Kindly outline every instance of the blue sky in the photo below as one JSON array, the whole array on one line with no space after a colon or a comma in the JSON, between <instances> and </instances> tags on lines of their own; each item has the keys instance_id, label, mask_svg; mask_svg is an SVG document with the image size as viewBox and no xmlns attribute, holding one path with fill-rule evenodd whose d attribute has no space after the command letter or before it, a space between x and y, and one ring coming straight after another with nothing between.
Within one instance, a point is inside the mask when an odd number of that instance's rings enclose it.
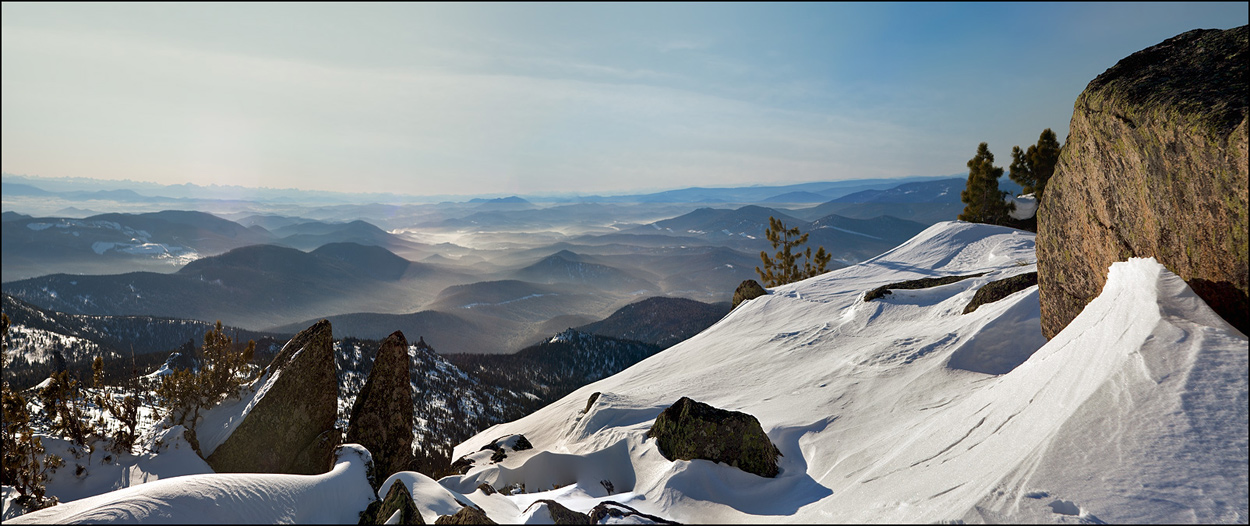
<instances>
[{"instance_id":1,"label":"blue sky","mask_svg":"<svg viewBox=\"0 0 1250 526\"><path fill-rule=\"evenodd\" d=\"M683 187L762 184L958 173L983 140L1006 166L1012 146L1033 144L1044 127L1065 138L1074 100L1089 81L1127 55L1188 30L1246 25L1247 3L1203 3L537 4L3 4L2 121L3 172L29 175L414 194L610 193Z\"/></svg>"}]
</instances>

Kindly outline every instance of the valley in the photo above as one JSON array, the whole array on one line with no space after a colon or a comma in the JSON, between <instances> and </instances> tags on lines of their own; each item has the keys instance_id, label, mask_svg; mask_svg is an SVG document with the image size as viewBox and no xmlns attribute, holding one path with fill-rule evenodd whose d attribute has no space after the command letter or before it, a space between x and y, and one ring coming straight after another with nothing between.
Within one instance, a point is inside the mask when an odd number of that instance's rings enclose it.
<instances>
[{"instance_id":1,"label":"valley","mask_svg":"<svg viewBox=\"0 0 1250 526\"><path fill-rule=\"evenodd\" d=\"M704 303L727 302L738 283L757 277L760 251L772 250L763 234L771 216L809 233L808 247L825 247L832 255L831 270L867 259L917 234L927 224L886 215L861 218L830 214L799 202L772 208L774 199L850 201L951 201L948 179L930 178L934 183L869 180L768 187L692 189L631 196L579 198L577 203L515 197L426 204L360 205L257 201L186 200L182 197L143 197L136 191L105 194L41 190L35 180L5 176L14 192L5 194L3 293L48 310L88 316L156 316L224 323L243 330L290 335L320 318L331 319L345 337L379 339L397 328L424 337L443 352L509 354L566 329L601 320L624 306L652 297L684 298ZM192 205L207 210L96 214L85 217L36 217L10 208L36 213L33 196L79 211L106 204L99 199L111 195L114 206ZM768 205L736 204L753 199Z\"/></svg>"}]
</instances>

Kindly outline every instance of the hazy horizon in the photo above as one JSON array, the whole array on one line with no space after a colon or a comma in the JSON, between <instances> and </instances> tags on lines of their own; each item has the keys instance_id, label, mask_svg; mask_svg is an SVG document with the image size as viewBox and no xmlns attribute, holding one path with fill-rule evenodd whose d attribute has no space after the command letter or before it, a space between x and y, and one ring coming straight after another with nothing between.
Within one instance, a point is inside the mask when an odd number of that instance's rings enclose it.
<instances>
[{"instance_id":1,"label":"hazy horizon","mask_svg":"<svg viewBox=\"0 0 1250 526\"><path fill-rule=\"evenodd\" d=\"M999 165L1009 165L1011 146L1032 144L1045 127L1065 138L1073 101L1091 79L1132 53L1194 28L1230 28L1246 24L1245 3L1033 4L344 4L3 4L2 171L42 178L72 178L360 193L419 195L615 195L691 187L724 187L936 175L960 172L980 141L988 141Z\"/></svg>"}]
</instances>

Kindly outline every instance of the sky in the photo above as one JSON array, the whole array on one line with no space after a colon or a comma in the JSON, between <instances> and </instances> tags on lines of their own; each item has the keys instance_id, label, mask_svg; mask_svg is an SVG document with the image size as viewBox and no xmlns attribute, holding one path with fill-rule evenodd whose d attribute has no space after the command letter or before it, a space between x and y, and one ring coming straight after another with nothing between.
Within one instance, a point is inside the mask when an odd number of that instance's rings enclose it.
<instances>
[{"instance_id":1,"label":"sky","mask_svg":"<svg viewBox=\"0 0 1250 526\"><path fill-rule=\"evenodd\" d=\"M1 116L2 172L26 175L421 195L606 194L700 186L733 186L960 173L983 140L1005 167L1013 145L1032 145L1045 127L1065 138L1075 98L1092 78L1134 52L1191 29L1236 27L1247 24L1247 3L1019 3L435 4L423 3L65 4L2 3Z\"/></svg>"}]
</instances>

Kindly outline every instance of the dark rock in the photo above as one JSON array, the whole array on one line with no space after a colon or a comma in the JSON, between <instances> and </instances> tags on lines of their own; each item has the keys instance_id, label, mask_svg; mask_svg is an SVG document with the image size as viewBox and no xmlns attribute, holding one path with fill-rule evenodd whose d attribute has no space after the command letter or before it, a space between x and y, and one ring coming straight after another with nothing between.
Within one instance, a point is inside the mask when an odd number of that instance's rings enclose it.
<instances>
[{"instance_id":1,"label":"dark rock","mask_svg":"<svg viewBox=\"0 0 1250 526\"><path fill-rule=\"evenodd\" d=\"M1014 293L1028 288L1037 284L1037 271L990 282L978 289L974 296L963 312L965 314L973 312L981 305L998 301Z\"/></svg>"},{"instance_id":2,"label":"dark rock","mask_svg":"<svg viewBox=\"0 0 1250 526\"><path fill-rule=\"evenodd\" d=\"M415 505L413 499L406 486L403 482L396 480L392 485L384 499L372 502L361 515L359 524L363 525L370 524L384 524L396 511L400 511L399 524L425 524L424 520Z\"/></svg>"},{"instance_id":3,"label":"dark rock","mask_svg":"<svg viewBox=\"0 0 1250 526\"><path fill-rule=\"evenodd\" d=\"M492 450L491 462L496 463L500 462L506 458L508 450L515 451L521 451L533 448L532 444L521 434L504 436L497 439L479 449L479 451ZM467 460L463 456L461 460Z\"/></svg>"},{"instance_id":4,"label":"dark rock","mask_svg":"<svg viewBox=\"0 0 1250 526\"><path fill-rule=\"evenodd\" d=\"M656 516L640 512L632 507L609 500L605 500L596 505L590 512L589 516L592 524L598 524L603 522L607 518L615 518L619 519L631 516L637 517L637 519L645 520L655 524L681 524L676 522Z\"/></svg>"},{"instance_id":5,"label":"dark rock","mask_svg":"<svg viewBox=\"0 0 1250 526\"><path fill-rule=\"evenodd\" d=\"M582 413L588 413L591 408L600 396L602 394L599 392L593 392L588 399L586 406Z\"/></svg>"},{"instance_id":6,"label":"dark rock","mask_svg":"<svg viewBox=\"0 0 1250 526\"><path fill-rule=\"evenodd\" d=\"M679 401L666 409L657 417L647 436L656 439L659 452L670 460L680 459L685 460L704 459L727 464L764 477L774 477L778 474L777 457L781 456L780 452L763 431L757 419L746 413L719 409L683 396Z\"/></svg>"},{"instance_id":7,"label":"dark rock","mask_svg":"<svg viewBox=\"0 0 1250 526\"><path fill-rule=\"evenodd\" d=\"M482 491L487 496L497 493L494 487L487 483L482 483L477 486L477 489Z\"/></svg>"},{"instance_id":8,"label":"dark rock","mask_svg":"<svg viewBox=\"0 0 1250 526\"><path fill-rule=\"evenodd\" d=\"M458 511L453 515L440 516L435 523L437 525L456 525L479 524L498 524L489 518L482 510L472 507L464 507Z\"/></svg>"},{"instance_id":9,"label":"dark rock","mask_svg":"<svg viewBox=\"0 0 1250 526\"><path fill-rule=\"evenodd\" d=\"M759 283L751 279L742 282L737 288L734 293L731 307L735 308L742 302L767 294L767 292Z\"/></svg>"},{"instance_id":10,"label":"dark rock","mask_svg":"<svg viewBox=\"0 0 1250 526\"><path fill-rule=\"evenodd\" d=\"M368 378L355 400L350 414L345 441L363 445L372 455L374 469L372 475L375 487L392 474L409 469L414 460L412 445L414 437L413 428L415 418L412 385L410 381L411 361L408 352L408 344L402 332L396 331L387 337L381 344Z\"/></svg>"},{"instance_id":11,"label":"dark rock","mask_svg":"<svg viewBox=\"0 0 1250 526\"><path fill-rule=\"evenodd\" d=\"M339 444L340 435L334 426L337 409L338 384L332 347L332 331L328 321L322 320L293 337L269 365L255 387L267 389L231 435L208 456L207 463L218 473L245 472L304 474L318 474L327 472L332 468L334 448Z\"/></svg>"},{"instance_id":12,"label":"dark rock","mask_svg":"<svg viewBox=\"0 0 1250 526\"><path fill-rule=\"evenodd\" d=\"M467 473L474 465L474 462L466 457L462 456L451 464L450 468L453 473L462 475Z\"/></svg>"},{"instance_id":13,"label":"dark rock","mask_svg":"<svg viewBox=\"0 0 1250 526\"><path fill-rule=\"evenodd\" d=\"M528 441L524 435L518 434L502 438L497 442L503 441L503 444L515 451L520 451L533 449L533 445ZM516 436L515 440L508 444L508 439L512 436Z\"/></svg>"},{"instance_id":14,"label":"dark rock","mask_svg":"<svg viewBox=\"0 0 1250 526\"><path fill-rule=\"evenodd\" d=\"M881 286L866 293L864 297L865 302L880 298L885 296L891 294L891 289L904 290L914 290L935 287L957 282L967 279L984 275L985 272L967 275L947 276L932 278L923 278L893 283Z\"/></svg>"},{"instance_id":15,"label":"dark rock","mask_svg":"<svg viewBox=\"0 0 1250 526\"><path fill-rule=\"evenodd\" d=\"M493 452L490 458L491 463L498 463L506 459L508 451L521 451L533 448L532 444L522 435L517 434L501 437L481 447L478 451L492 450ZM450 468L453 473L460 474L466 474L474 465L474 461L467 455L461 457L451 464Z\"/></svg>"},{"instance_id":16,"label":"dark rock","mask_svg":"<svg viewBox=\"0 0 1250 526\"><path fill-rule=\"evenodd\" d=\"M1223 318L1245 333L1250 327L1247 315L1248 268L1248 191L1247 52L1250 30L1245 26L1227 30L1193 30L1131 55L1094 79L1076 100L1068 138L1038 212L1037 264L1043 335L1052 339L1103 289L1111 263L1134 257L1153 257L1184 280Z\"/></svg>"},{"instance_id":17,"label":"dark rock","mask_svg":"<svg viewBox=\"0 0 1250 526\"><path fill-rule=\"evenodd\" d=\"M589 515L573 511L553 500L547 499L541 499L534 502L526 508L525 512L540 504L545 504L552 519L552 524L561 525L580 525L593 524Z\"/></svg>"}]
</instances>

